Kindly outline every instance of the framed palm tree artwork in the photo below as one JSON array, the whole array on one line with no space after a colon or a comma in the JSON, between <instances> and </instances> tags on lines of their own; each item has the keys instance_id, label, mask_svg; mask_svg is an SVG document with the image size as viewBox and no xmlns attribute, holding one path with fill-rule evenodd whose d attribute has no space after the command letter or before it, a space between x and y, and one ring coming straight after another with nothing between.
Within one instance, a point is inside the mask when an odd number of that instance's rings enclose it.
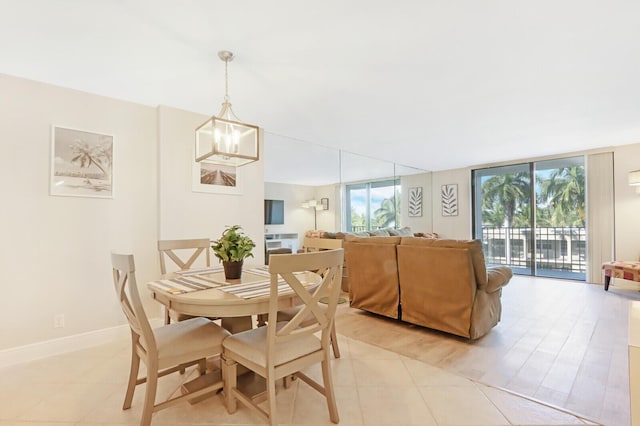
<instances>
[{"instance_id":1,"label":"framed palm tree artwork","mask_svg":"<svg viewBox=\"0 0 640 426\"><path fill-rule=\"evenodd\" d=\"M50 183L50 195L107 198L113 198L113 136L99 133L56 126L52 126L52 137Z\"/></svg>"}]
</instances>

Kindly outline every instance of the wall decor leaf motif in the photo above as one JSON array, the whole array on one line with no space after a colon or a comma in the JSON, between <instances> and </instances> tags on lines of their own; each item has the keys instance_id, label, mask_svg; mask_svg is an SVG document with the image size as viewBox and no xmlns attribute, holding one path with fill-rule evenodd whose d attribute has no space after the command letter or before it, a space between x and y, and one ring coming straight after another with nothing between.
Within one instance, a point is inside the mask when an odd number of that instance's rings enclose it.
<instances>
[{"instance_id":1,"label":"wall decor leaf motif","mask_svg":"<svg viewBox=\"0 0 640 426\"><path fill-rule=\"evenodd\" d=\"M449 184L447 185L442 185L441 189L442 211L442 216L458 216L458 197L457 184Z\"/></svg>"},{"instance_id":2,"label":"wall decor leaf motif","mask_svg":"<svg viewBox=\"0 0 640 426\"><path fill-rule=\"evenodd\" d=\"M415 187L409 188L408 209L408 217L417 217L422 216L422 187Z\"/></svg>"}]
</instances>

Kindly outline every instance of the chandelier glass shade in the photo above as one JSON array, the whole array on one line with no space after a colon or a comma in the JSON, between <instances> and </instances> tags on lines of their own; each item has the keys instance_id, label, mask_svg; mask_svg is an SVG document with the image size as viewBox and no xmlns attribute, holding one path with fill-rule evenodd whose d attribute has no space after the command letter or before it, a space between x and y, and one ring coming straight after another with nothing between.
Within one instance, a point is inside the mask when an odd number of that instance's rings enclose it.
<instances>
[{"instance_id":1,"label":"chandelier glass shade","mask_svg":"<svg viewBox=\"0 0 640 426\"><path fill-rule=\"evenodd\" d=\"M232 110L228 95L228 75L227 70L228 64L233 58L233 53L226 51L222 51L217 54L225 63L225 96L219 114L210 118L196 129L195 142L195 161L233 166L237 167L259 160L259 127L254 125L241 122Z\"/></svg>"}]
</instances>

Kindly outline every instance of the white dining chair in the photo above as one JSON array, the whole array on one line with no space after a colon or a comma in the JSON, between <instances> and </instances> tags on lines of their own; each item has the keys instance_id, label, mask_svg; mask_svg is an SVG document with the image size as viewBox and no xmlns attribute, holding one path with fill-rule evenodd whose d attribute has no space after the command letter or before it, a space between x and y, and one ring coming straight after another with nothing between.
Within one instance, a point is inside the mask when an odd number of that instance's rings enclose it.
<instances>
[{"instance_id":1,"label":"white dining chair","mask_svg":"<svg viewBox=\"0 0 640 426\"><path fill-rule=\"evenodd\" d=\"M160 273L163 275L167 274L167 267L165 258L169 259L181 270L186 270L192 268L196 261L204 255L205 263L206 267L211 267L211 261L210 250L211 242L209 238L203 238L201 239L161 240L158 240L157 244L160 260ZM170 324L172 316L177 322L194 317L192 316L176 312L172 312L168 307L165 310L165 324Z\"/></svg>"},{"instance_id":2,"label":"white dining chair","mask_svg":"<svg viewBox=\"0 0 640 426\"><path fill-rule=\"evenodd\" d=\"M223 342L222 364L226 405L229 413L236 412L238 400L257 414L270 425L277 425L276 396L275 385L277 380L293 375L301 379L326 398L330 420L338 424L339 418L332 379L330 353L330 336L340 291L341 271L344 257L342 249L310 253L272 256L269 263L270 281L270 298L267 325L232 335ZM237 387L237 367L238 363L266 379L268 411L263 409ZM279 280L287 281L289 291L293 291L302 303L302 307L289 321L277 322ZM312 292L301 283L295 272L318 271L321 281ZM321 363L323 380L321 385L300 370L317 363ZM327 297L327 307L323 310L317 303L322 296Z\"/></svg>"},{"instance_id":3,"label":"white dining chair","mask_svg":"<svg viewBox=\"0 0 640 426\"><path fill-rule=\"evenodd\" d=\"M277 322L289 321L304 307L300 306L296 306L278 311ZM335 321L332 325L330 332L330 341L333 353L335 358L341 358L340 350L338 344L337 337L335 329ZM310 316L300 324L303 328L314 321L314 317ZM326 304L320 302L319 306L323 309L326 309Z\"/></svg>"},{"instance_id":4,"label":"white dining chair","mask_svg":"<svg viewBox=\"0 0 640 426\"><path fill-rule=\"evenodd\" d=\"M115 290L120 304L130 326L132 343L130 373L123 406L123 410L130 409L136 385L146 383L144 403L140 425L146 426L150 424L153 413L188 399L196 398L202 395L222 388L223 381L219 380L197 391L156 403L156 392L159 378L178 371L186 366L198 365L201 374L205 374L206 358L220 354L222 350L222 342L230 334L221 327L207 319L199 317L167 325L152 329L143 307L136 280L134 259L133 255L112 253L111 257ZM146 369L146 377L138 378L140 361L144 362Z\"/></svg>"}]
</instances>

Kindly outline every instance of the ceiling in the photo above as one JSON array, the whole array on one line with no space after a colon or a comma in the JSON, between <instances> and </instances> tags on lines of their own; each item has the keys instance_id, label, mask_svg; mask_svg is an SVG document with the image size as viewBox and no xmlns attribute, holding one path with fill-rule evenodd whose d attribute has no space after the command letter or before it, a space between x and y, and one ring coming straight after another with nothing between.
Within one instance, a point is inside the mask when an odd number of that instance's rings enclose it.
<instances>
[{"instance_id":1,"label":"ceiling","mask_svg":"<svg viewBox=\"0 0 640 426\"><path fill-rule=\"evenodd\" d=\"M229 96L240 119L264 127L267 140L293 140L303 144L319 144L427 170L442 170L479 164L640 142L640 1L565 0L543 1L495 0L386 1L374 0L277 1L159 0L0 0L0 72L153 106L166 105L209 115L218 114L224 93L224 64L216 57L219 50L232 50L237 57L229 66Z\"/></svg>"}]
</instances>

